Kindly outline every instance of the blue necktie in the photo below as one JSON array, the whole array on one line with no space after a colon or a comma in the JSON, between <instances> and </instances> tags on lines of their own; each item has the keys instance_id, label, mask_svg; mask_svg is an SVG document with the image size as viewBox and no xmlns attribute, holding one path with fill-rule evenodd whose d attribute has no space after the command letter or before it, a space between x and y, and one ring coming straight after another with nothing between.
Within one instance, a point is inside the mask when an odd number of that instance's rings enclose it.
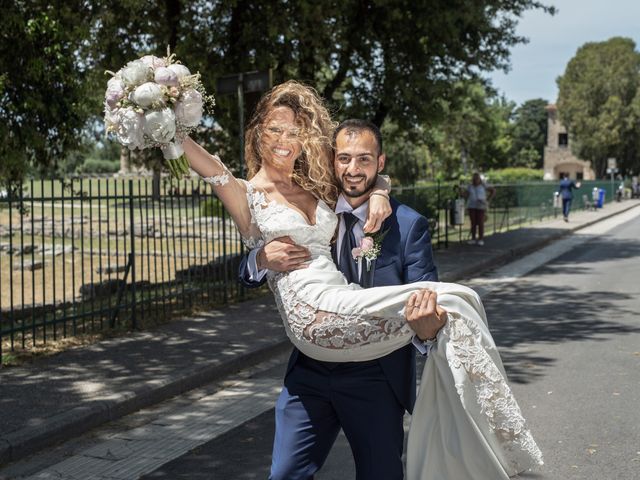
<instances>
[{"instance_id":1,"label":"blue necktie","mask_svg":"<svg viewBox=\"0 0 640 480\"><path fill-rule=\"evenodd\" d=\"M353 232L353 227L358 220L356 216L351 213L345 212L342 214L345 226L345 231L342 241L340 255L339 254L340 269L345 276L348 282L353 283L359 283L357 263L353 258L351 250L357 246L354 233Z\"/></svg>"}]
</instances>

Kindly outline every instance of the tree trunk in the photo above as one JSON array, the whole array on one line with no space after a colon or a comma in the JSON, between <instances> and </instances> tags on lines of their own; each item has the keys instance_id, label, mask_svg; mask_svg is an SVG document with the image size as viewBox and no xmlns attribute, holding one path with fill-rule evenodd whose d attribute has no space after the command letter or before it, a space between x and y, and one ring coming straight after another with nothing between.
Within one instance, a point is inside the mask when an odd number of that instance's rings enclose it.
<instances>
[{"instance_id":1,"label":"tree trunk","mask_svg":"<svg viewBox=\"0 0 640 480\"><path fill-rule=\"evenodd\" d=\"M381 128L384 121L385 120L389 110L388 107L383 103L385 102L380 102L378 105L377 109L372 120L372 122L380 128Z\"/></svg>"},{"instance_id":2,"label":"tree trunk","mask_svg":"<svg viewBox=\"0 0 640 480\"><path fill-rule=\"evenodd\" d=\"M169 35L168 44L172 52L174 51L178 41L179 23L181 11L181 4L180 0L165 0L166 14L165 18L166 18Z\"/></svg>"}]
</instances>

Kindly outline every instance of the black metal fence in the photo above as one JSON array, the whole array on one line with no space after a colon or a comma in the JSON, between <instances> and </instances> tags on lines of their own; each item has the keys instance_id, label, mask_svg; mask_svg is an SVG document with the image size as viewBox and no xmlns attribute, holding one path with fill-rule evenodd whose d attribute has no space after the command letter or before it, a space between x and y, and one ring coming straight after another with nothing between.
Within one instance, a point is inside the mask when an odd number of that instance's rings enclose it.
<instances>
[{"instance_id":1,"label":"black metal fence","mask_svg":"<svg viewBox=\"0 0 640 480\"><path fill-rule=\"evenodd\" d=\"M63 337L121 327L136 328L146 319L162 320L176 311L197 305L220 304L244 293L235 279L242 246L236 229L209 186L198 181L164 182L157 184L155 192L151 179L80 179L67 181L32 181L0 200L0 354L20 349L28 349Z\"/></svg>"},{"instance_id":2,"label":"black metal fence","mask_svg":"<svg viewBox=\"0 0 640 480\"><path fill-rule=\"evenodd\" d=\"M65 337L119 328L137 328L148 319L161 320L195 306L202 308L225 303L245 294L236 280L239 261L243 248L237 231L209 186L199 181L162 181L154 186L152 179L101 179L48 180L32 181L7 195L0 195L0 353L5 355L17 350L28 350ZM544 183L496 186L498 194L489 208L486 235L559 214L553 203L555 183ZM458 196L458 185L439 183L428 187L396 189L394 196L429 217L434 248L446 248L450 242L467 240L470 225L464 215L455 215L455 201ZM585 182L582 191L590 197L592 189L608 185ZM574 209L582 208L582 196L578 194Z\"/></svg>"},{"instance_id":3,"label":"black metal fence","mask_svg":"<svg viewBox=\"0 0 640 480\"><path fill-rule=\"evenodd\" d=\"M487 211L484 228L485 236L530 224L547 218L562 216L560 201L556 194L558 187L557 182L529 182L525 183L494 185L496 194ZM404 187L393 192L396 198L415 209L427 217L430 221L432 242L435 248L447 248L450 242L461 242L470 238L470 222L465 212L464 203L460 197L460 184L452 182L439 182L429 186ZM604 202L612 201L615 196L609 181L583 181L580 189L574 191L573 212L595 205L594 197L600 190L604 190Z\"/></svg>"}]
</instances>

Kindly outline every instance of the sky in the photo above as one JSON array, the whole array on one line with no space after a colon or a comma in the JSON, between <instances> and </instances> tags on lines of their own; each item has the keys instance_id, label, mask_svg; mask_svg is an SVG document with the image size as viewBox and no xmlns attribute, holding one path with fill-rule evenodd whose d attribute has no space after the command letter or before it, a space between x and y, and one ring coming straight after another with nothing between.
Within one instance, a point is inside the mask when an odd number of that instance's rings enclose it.
<instances>
[{"instance_id":1,"label":"sky","mask_svg":"<svg viewBox=\"0 0 640 480\"><path fill-rule=\"evenodd\" d=\"M493 72L488 75L494 87L508 99L520 104L529 99L542 98L554 104L557 99L557 92L556 78L563 74L566 65L584 43L604 41L615 36L631 37L636 43L636 50L640 52L640 0L540 0L545 4L555 6L558 11L554 17L539 11L529 11L524 13L516 30L517 34L529 38L529 43L513 47L511 51L511 68L509 73Z\"/></svg>"}]
</instances>

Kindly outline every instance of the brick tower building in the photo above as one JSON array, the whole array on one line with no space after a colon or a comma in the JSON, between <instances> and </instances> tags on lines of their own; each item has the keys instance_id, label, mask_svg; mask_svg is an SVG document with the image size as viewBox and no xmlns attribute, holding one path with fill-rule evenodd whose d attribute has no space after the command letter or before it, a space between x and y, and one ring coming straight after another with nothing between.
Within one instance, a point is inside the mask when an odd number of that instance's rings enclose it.
<instances>
[{"instance_id":1,"label":"brick tower building","mask_svg":"<svg viewBox=\"0 0 640 480\"><path fill-rule=\"evenodd\" d=\"M558 115L556 104L549 104L546 108L548 114L547 133L547 143L544 150L544 180L555 180L559 179L561 174L566 173L571 179L578 180L595 180L595 174L591 166L591 162L582 160L576 157L571 150L571 142L566 128L560 121Z\"/></svg>"}]
</instances>

